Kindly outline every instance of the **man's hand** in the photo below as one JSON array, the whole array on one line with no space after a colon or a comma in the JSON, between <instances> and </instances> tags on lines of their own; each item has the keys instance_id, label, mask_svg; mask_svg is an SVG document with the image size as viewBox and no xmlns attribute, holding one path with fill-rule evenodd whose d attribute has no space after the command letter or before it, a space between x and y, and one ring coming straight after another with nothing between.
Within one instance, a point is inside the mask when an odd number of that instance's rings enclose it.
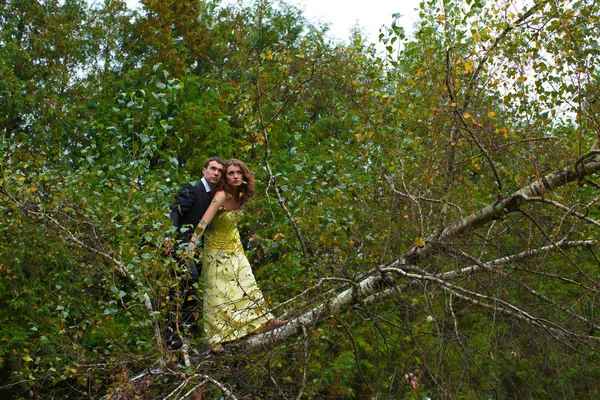
<instances>
[{"instance_id":1,"label":"man's hand","mask_svg":"<svg viewBox=\"0 0 600 400\"><path fill-rule=\"evenodd\" d=\"M197 242L198 238L194 235L195 236L192 236L191 240L186 247L184 254L185 257L193 257L194 254L197 247Z\"/></svg>"}]
</instances>

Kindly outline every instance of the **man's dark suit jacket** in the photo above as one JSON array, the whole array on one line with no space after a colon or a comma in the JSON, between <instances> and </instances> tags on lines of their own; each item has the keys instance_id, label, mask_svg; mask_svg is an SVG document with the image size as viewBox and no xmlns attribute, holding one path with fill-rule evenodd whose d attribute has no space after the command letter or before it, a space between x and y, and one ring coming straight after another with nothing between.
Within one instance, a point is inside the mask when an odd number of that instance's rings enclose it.
<instances>
[{"instance_id":1,"label":"man's dark suit jacket","mask_svg":"<svg viewBox=\"0 0 600 400\"><path fill-rule=\"evenodd\" d=\"M189 242L196 227L209 206L212 199L212 193L208 192L200 179L195 185L189 184L184 185L177 193L175 201L170 207L171 212L170 216L174 226L178 227L178 246L183 247ZM173 336L179 326L186 325L190 331L195 331L198 310L196 292L194 285L199 279L201 268L201 263L188 262L191 260L177 254L176 248L171 253L180 267L187 267L190 274L189 278L184 279L179 287L173 286L169 293L170 297L175 298L175 291L179 290L183 303L180 307L175 304L168 314L167 323L169 340L173 340Z\"/></svg>"},{"instance_id":2,"label":"man's dark suit jacket","mask_svg":"<svg viewBox=\"0 0 600 400\"><path fill-rule=\"evenodd\" d=\"M189 242L194 231L210 204L212 197L212 192L207 192L202 181L200 179L195 185L187 184L182 187L177 193L175 202L170 206L171 214L170 214L173 225L179 229L178 240ZM187 228L182 230L183 226Z\"/></svg>"}]
</instances>

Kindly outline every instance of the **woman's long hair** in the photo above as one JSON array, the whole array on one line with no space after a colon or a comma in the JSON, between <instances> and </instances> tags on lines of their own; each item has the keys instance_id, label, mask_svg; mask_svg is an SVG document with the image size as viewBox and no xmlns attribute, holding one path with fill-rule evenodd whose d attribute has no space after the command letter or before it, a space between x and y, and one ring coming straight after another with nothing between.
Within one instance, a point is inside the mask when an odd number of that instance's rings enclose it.
<instances>
[{"instance_id":1,"label":"woman's long hair","mask_svg":"<svg viewBox=\"0 0 600 400\"><path fill-rule=\"evenodd\" d=\"M235 200L238 204L241 203L242 205L250 199L255 191L254 176L243 162L237 159L230 159L225 162L224 169L223 178L217 188L217 190L222 189L227 193L232 194L234 190L227 182L226 176L228 168L232 166L236 166L239 167L243 178L243 182L239 188L240 198Z\"/></svg>"}]
</instances>

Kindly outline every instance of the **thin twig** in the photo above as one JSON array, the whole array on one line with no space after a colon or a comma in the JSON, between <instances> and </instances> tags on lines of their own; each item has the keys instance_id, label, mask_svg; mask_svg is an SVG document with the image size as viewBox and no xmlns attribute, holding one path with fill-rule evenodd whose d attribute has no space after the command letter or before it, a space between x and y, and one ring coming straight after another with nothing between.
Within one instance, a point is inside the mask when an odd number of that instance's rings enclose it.
<instances>
[{"instance_id":1,"label":"thin twig","mask_svg":"<svg viewBox=\"0 0 600 400\"><path fill-rule=\"evenodd\" d=\"M157 343L157 347L159 350L162 356L165 356L165 350L163 345L162 336L160 330L159 323L154 313L150 297L146 292L143 295L145 307L150 318L152 318L155 337Z\"/></svg>"},{"instance_id":2,"label":"thin twig","mask_svg":"<svg viewBox=\"0 0 600 400\"><path fill-rule=\"evenodd\" d=\"M308 355L309 343L309 336L308 331L305 325L301 325L302 330L304 338L303 343L304 341L304 353L303 370L301 387L299 392L296 398L297 400L301 400L306 384L307 379L308 361L309 353Z\"/></svg>"}]
</instances>

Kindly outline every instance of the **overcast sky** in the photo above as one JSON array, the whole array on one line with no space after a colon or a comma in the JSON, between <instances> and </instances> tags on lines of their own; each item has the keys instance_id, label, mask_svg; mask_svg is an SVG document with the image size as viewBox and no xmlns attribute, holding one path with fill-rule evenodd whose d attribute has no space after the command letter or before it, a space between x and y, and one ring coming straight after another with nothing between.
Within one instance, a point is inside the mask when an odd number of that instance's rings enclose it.
<instances>
[{"instance_id":1,"label":"overcast sky","mask_svg":"<svg viewBox=\"0 0 600 400\"><path fill-rule=\"evenodd\" d=\"M357 24L371 42L377 42L381 25L391 26L393 13L401 13L400 25L410 34L412 27L419 17L417 9L421 0L286 0L290 4L294 4L305 11L305 16L312 22L329 23L330 27L329 35L333 38L341 40L348 39L351 28ZM138 0L127 0L129 7L136 8L139 4ZM239 0L222 0L228 2L235 3Z\"/></svg>"},{"instance_id":2,"label":"overcast sky","mask_svg":"<svg viewBox=\"0 0 600 400\"><path fill-rule=\"evenodd\" d=\"M305 11L306 17L312 22L318 21L330 23L330 35L335 38L344 40L348 38L350 30L357 23L370 41L377 42L381 25L390 26L393 19L392 15L399 12L402 16L399 23L408 33L412 31L412 27L418 18L418 11L414 10L419 7L420 0L288 0L289 4L294 4Z\"/></svg>"}]
</instances>

